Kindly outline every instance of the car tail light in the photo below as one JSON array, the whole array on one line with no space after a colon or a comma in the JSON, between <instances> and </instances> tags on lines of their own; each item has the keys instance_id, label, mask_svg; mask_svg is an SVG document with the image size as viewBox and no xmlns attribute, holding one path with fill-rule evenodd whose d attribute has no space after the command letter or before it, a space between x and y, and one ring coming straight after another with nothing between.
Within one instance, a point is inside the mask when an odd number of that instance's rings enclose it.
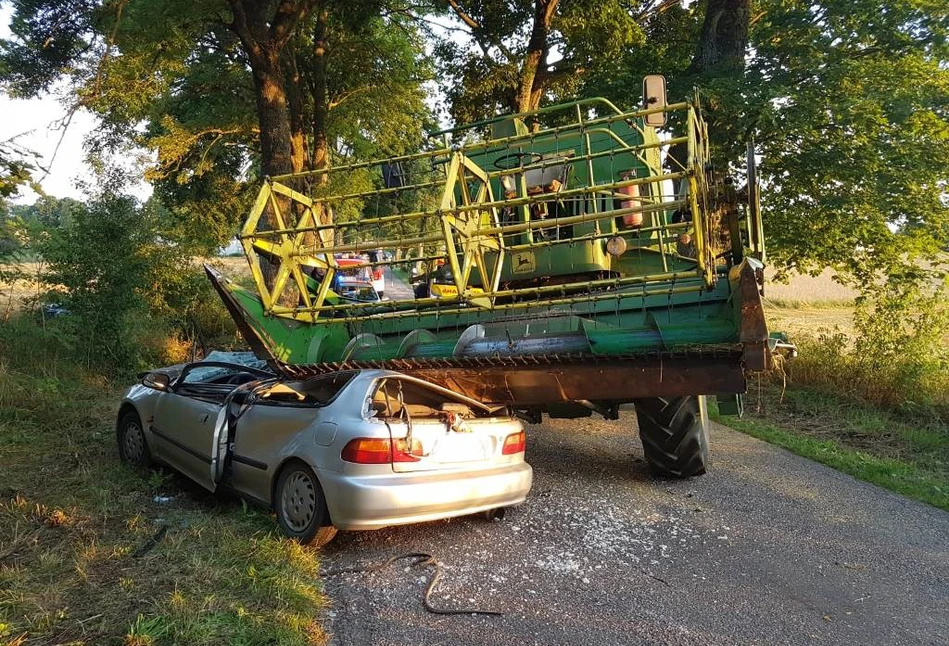
<instances>
[{"instance_id":1,"label":"car tail light","mask_svg":"<svg viewBox=\"0 0 949 646\"><path fill-rule=\"evenodd\" d=\"M506 455L519 453L525 451L526 443L526 435L524 431L522 431L508 435L505 439L503 444L502 453Z\"/></svg>"},{"instance_id":2,"label":"car tail light","mask_svg":"<svg viewBox=\"0 0 949 646\"><path fill-rule=\"evenodd\" d=\"M347 443L341 453L341 458L345 461L361 464L386 464L394 462L419 462L422 452L422 446L419 440L413 438L410 450L407 438L396 438L394 447L388 438L356 438Z\"/></svg>"}]
</instances>

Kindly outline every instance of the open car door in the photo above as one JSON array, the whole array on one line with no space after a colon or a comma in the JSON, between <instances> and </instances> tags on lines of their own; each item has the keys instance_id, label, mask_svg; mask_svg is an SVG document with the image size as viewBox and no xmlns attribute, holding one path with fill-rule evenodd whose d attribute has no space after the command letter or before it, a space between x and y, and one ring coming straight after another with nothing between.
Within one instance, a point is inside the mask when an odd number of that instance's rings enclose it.
<instances>
[{"instance_id":1,"label":"open car door","mask_svg":"<svg viewBox=\"0 0 949 646\"><path fill-rule=\"evenodd\" d=\"M163 394L156 407L152 429L154 435L158 438L161 457L206 489L213 492L223 477L230 438L230 417L227 410L233 399L231 395L242 385L273 377L270 373L245 366L220 362L199 362L185 367L169 392Z\"/></svg>"}]
</instances>

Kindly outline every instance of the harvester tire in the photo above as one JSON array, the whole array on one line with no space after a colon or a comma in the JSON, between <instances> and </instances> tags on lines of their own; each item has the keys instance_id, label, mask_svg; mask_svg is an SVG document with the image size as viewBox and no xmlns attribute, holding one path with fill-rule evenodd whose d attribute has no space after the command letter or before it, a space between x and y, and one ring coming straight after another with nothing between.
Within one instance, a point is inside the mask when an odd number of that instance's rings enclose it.
<instances>
[{"instance_id":1,"label":"harvester tire","mask_svg":"<svg viewBox=\"0 0 949 646\"><path fill-rule=\"evenodd\" d=\"M708 460L708 435L709 423L705 396L682 396L684 397L640 399L635 402L640 435L646 460L654 472L664 477L685 478L701 475L706 472Z\"/></svg>"}]
</instances>

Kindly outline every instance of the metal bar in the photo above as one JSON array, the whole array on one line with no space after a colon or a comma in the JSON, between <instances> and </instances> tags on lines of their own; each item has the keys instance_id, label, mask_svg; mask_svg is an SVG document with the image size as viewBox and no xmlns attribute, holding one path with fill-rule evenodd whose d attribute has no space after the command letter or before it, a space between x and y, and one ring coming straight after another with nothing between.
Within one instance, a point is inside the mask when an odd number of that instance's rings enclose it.
<instances>
[{"instance_id":1,"label":"metal bar","mask_svg":"<svg viewBox=\"0 0 949 646\"><path fill-rule=\"evenodd\" d=\"M621 287L652 282L683 280L695 280L701 278L694 272L672 272L660 274L615 278L548 286L543 286L477 293L477 298L493 298L514 296L537 295L570 291L570 288L591 290L600 287ZM672 293L683 293L704 290L704 285L692 286L685 285L654 290L644 290L635 294L629 293L613 292L591 296L587 291L578 297L567 297L497 305L492 309L517 309L525 307L538 307L555 304L636 297ZM291 308L274 306L269 312L276 315L300 313L311 311L338 311L378 309L380 303L350 303L343 305L327 305L316 308ZM421 299L386 302L388 306L437 304L456 301L460 299L447 299L427 298ZM405 316L417 316L426 311L415 308L406 312L387 312L376 314L373 318L387 318ZM439 310L439 314L451 314L464 311L469 308L457 308L448 310Z\"/></svg>"},{"instance_id":2,"label":"metal bar","mask_svg":"<svg viewBox=\"0 0 949 646\"><path fill-rule=\"evenodd\" d=\"M541 170L549 167L561 165L571 165L583 162L587 162L604 157L608 157L617 153L616 149L608 149L600 152L589 152L579 155L559 157L552 157L509 169L493 170L487 175L492 179L499 178L510 175L516 175L531 170ZM621 152L626 152L646 150L674 145L687 142L689 138L684 136L657 142L640 144L632 146L626 145L621 138L615 137L626 146ZM655 179L659 175L652 175L649 179ZM601 129L592 129L591 132L599 132Z\"/></svg>"},{"instance_id":3,"label":"metal bar","mask_svg":"<svg viewBox=\"0 0 949 646\"><path fill-rule=\"evenodd\" d=\"M419 190L444 185L444 181L441 179L425 182L393 188L376 189L357 193L352 193L314 198L311 203L315 204L338 200L340 201L380 195L385 195L412 190Z\"/></svg>"},{"instance_id":4,"label":"metal bar","mask_svg":"<svg viewBox=\"0 0 949 646\"><path fill-rule=\"evenodd\" d=\"M575 197L585 197L598 191L611 190L635 185L658 184L666 180L676 180L689 176L688 171L683 171L655 176L618 181L607 184L562 190L557 193L545 193L505 200L495 200L481 203L452 207L453 212L482 211L502 207L516 207L541 202L547 202L553 199L565 200ZM273 237L303 232L368 226L420 219L434 215L440 215L439 211L418 211L401 215L359 220L346 223L338 223L308 227L253 231L239 235L240 239L251 238L255 239ZM658 204L673 204L672 201Z\"/></svg>"},{"instance_id":5,"label":"metal bar","mask_svg":"<svg viewBox=\"0 0 949 646\"><path fill-rule=\"evenodd\" d=\"M572 305L609 300L619 300L632 297L638 298L643 297L701 292L707 289L705 285L700 285L668 288L653 290L645 290L632 294L621 294L613 293L598 295L585 295L574 298L548 299L524 302L509 303L493 306L491 311L506 311L535 308L543 308L560 305ZM304 310L279 307L275 307L267 313L273 315L303 320L312 320L308 316L313 314ZM372 320L383 320L395 318L413 318L429 312L412 310L387 313L371 314ZM441 317L473 311L471 307L456 307L451 309L438 309L437 312ZM366 317L357 315L344 315L333 321L364 321ZM335 309L341 311L341 306L323 306L328 310ZM479 294L478 298L489 298Z\"/></svg>"},{"instance_id":6,"label":"metal bar","mask_svg":"<svg viewBox=\"0 0 949 646\"><path fill-rule=\"evenodd\" d=\"M563 111L574 107L578 109L585 105L602 104L615 112L616 116L631 119L661 112L670 112L685 109L691 106L689 102L682 102L655 108L630 112L624 112L607 99L602 97L595 97L587 99L579 100L529 111L499 116L465 125L429 133L430 137L445 134L451 134L458 131L477 128L500 122L508 119L535 116Z\"/></svg>"},{"instance_id":7,"label":"metal bar","mask_svg":"<svg viewBox=\"0 0 949 646\"><path fill-rule=\"evenodd\" d=\"M526 222L479 229L476 237L511 234L558 226L568 226L581 223L612 218L635 213L648 213L688 204L685 199L651 205L647 205L594 213ZM380 241L359 242L331 247L302 247L299 251L291 252L290 256L304 256L316 254L325 254L366 251L380 247ZM445 241L445 235L434 234L429 236L398 240L397 245L387 241L383 245L406 248L416 245Z\"/></svg>"},{"instance_id":8,"label":"metal bar","mask_svg":"<svg viewBox=\"0 0 949 646\"><path fill-rule=\"evenodd\" d=\"M573 123L530 133L505 137L467 145L464 147L465 151L480 150L494 146L506 145L522 140L526 141L577 129L580 124ZM620 112L611 116L596 119L586 122L586 126L604 125L623 120L633 119L656 113L683 110L690 108L690 103L682 102L661 107L625 113ZM268 178L274 181L281 181L298 178L311 177L366 168L383 163L377 160L303 172L277 175ZM389 163L411 161L442 156L450 156L454 151L450 148L442 148L437 150L385 159ZM485 122L483 126L514 116L530 116L538 112L533 111L519 115L510 115ZM476 124L471 124L466 127L480 127ZM554 108L563 109L563 106L551 106ZM541 110L553 111L550 107Z\"/></svg>"},{"instance_id":9,"label":"metal bar","mask_svg":"<svg viewBox=\"0 0 949 646\"><path fill-rule=\"evenodd\" d=\"M319 176L328 174L367 168L384 163L394 163L414 161L442 156L446 157L446 163L454 151L449 147L439 149L388 158L384 160L374 160L296 173L289 173L271 176L267 178L271 181L280 181Z\"/></svg>"},{"instance_id":10,"label":"metal bar","mask_svg":"<svg viewBox=\"0 0 949 646\"><path fill-rule=\"evenodd\" d=\"M634 229L629 229L622 231L593 234L570 238L557 240L549 240L527 244L516 245L505 247L506 251L514 252L555 245L558 244L573 244L616 236L629 236L642 233L661 232L671 230L686 229L692 225L688 222L679 223Z\"/></svg>"}]
</instances>

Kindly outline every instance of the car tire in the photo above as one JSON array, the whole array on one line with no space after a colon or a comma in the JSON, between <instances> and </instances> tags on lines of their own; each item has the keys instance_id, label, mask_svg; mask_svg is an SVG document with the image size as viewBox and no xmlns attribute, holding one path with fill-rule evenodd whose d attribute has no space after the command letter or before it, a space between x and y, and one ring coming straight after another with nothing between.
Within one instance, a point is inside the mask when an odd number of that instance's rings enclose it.
<instances>
[{"instance_id":1,"label":"car tire","mask_svg":"<svg viewBox=\"0 0 949 646\"><path fill-rule=\"evenodd\" d=\"M708 439L709 423L705 396L684 396L671 398L653 398L637 400L635 404L640 434L646 460L653 471L662 477L687 478L706 473L708 462Z\"/></svg>"},{"instance_id":2,"label":"car tire","mask_svg":"<svg viewBox=\"0 0 949 646\"><path fill-rule=\"evenodd\" d=\"M281 471L275 488L273 505L280 528L289 537L305 545L310 545L319 548L329 543L336 535L337 529L331 525L324 494L317 478L312 469L303 462L295 460L286 465Z\"/></svg>"},{"instance_id":3,"label":"car tire","mask_svg":"<svg viewBox=\"0 0 949 646\"><path fill-rule=\"evenodd\" d=\"M119 417L117 425L117 442L120 459L125 463L134 467L146 467L151 465L151 453L144 432L144 427L138 414L133 410L128 410Z\"/></svg>"}]
</instances>

